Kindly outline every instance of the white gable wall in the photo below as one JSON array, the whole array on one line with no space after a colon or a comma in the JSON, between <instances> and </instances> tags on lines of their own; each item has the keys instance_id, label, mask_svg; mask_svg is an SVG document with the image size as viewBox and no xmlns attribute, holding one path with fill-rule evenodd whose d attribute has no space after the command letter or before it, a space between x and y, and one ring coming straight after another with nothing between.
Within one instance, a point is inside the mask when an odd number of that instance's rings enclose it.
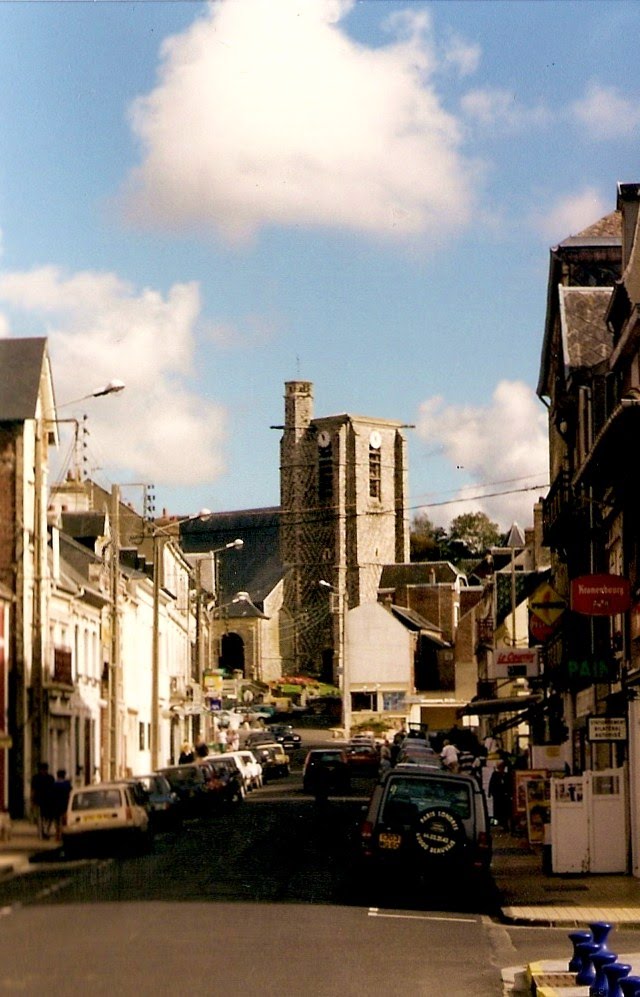
<instances>
[{"instance_id":1,"label":"white gable wall","mask_svg":"<svg viewBox=\"0 0 640 997\"><path fill-rule=\"evenodd\" d=\"M371 688L377 685L400 690L411 691L413 683L414 642L411 633L379 603L367 603L350 610L347 615L346 641L348 682L352 691Z\"/></svg>"}]
</instances>

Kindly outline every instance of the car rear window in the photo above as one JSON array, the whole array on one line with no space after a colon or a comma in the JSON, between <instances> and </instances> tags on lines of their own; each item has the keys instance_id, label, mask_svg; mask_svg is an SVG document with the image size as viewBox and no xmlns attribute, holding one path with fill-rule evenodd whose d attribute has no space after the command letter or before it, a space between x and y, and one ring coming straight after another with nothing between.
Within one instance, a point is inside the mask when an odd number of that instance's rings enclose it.
<instances>
[{"instance_id":1,"label":"car rear window","mask_svg":"<svg viewBox=\"0 0 640 997\"><path fill-rule=\"evenodd\" d=\"M468 785L445 779L416 779L408 776L391 779L388 784L383 813L383 820L392 820L402 809L406 814L411 807L418 816L427 809L436 806L449 808L462 819L468 819L471 813L471 798Z\"/></svg>"},{"instance_id":2,"label":"car rear window","mask_svg":"<svg viewBox=\"0 0 640 997\"><path fill-rule=\"evenodd\" d=\"M96 790L77 793L72 800L72 810L78 810L82 811L91 810L119 808L122 804L122 797L119 789L108 789L104 790Z\"/></svg>"},{"instance_id":3,"label":"car rear window","mask_svg":"<svg viewBox=\"0 0 640 997\"><path fill-rule=\"evenodd\" d=\"M309 760L314 763L318 762L323 763L334 763L343 761L343 756L341 752L334 752L329 751L325 752L314 752Z\"/></svg>"}]
</instances>

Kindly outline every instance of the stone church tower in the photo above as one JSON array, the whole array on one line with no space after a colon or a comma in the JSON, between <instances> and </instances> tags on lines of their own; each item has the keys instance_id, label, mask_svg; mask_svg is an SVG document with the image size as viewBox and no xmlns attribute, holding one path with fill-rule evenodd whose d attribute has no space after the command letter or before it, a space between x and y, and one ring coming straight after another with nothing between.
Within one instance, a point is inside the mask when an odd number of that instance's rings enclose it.
<instances>
[{"instance_id":1,"label":"stone church tower","mask_svg":"<svg viewBox=\"0 0 640 997\"><path fill-rule=\"evenodd\" d=\"M400 422L344 414L314 419L312 382L292 381L285 384L285 425L280 447L281 467L281 557L286 569L282 634L283 670L286 674L312 674L337 683L344 653L344 623L346 610L367 602L375 602L382 565L409 561L409 524L406 513L407 474L406 443Z\"/></svg>"}]
</instances>

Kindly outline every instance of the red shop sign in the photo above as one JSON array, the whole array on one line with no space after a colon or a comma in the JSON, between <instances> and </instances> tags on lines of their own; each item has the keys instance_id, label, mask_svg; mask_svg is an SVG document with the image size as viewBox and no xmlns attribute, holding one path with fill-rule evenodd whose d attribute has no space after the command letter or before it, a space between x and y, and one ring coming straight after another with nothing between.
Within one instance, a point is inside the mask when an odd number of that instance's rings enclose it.
<instances>
[{"instance_id":1,"label":"red shop sign","mask_svg":"<svg viewBox=\"0 0 640 997\"><path fill-rule=\"evenodd\" d=\"M585 615L596 616L610 616L626 611L630 606L630 585L629 580L621 576L605 573L581 576L571 581L571 610Z\"/></svg>"}]
</instances>

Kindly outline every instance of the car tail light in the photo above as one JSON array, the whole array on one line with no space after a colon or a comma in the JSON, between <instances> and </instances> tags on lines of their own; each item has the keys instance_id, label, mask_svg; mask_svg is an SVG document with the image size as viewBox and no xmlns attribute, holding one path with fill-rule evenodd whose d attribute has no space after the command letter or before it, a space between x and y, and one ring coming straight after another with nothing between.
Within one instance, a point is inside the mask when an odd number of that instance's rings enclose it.
<instances>
[{"instance_id":1,"label":"car tail light","mask_svg":"<svg viewBox=\"0 0 640 997\"><path fill-rule=\"evenodd\" d=\"M368 820L366 820L362 823L360 833L363 850L365 855L370 856L373 854L372 847L371 848L374 830L373 824Z\"/></svg>"},{"instance_id":2,"label":"car tail light","mask_svg":"<svg viewBox=\"0 0 640 997\"><path fill-rule=\"evenodd\" d=\"M132 821L133 817L132 811L130 807L128 805L125 810L125 819L128 821Z\"/></svg>"}]
</instances>

